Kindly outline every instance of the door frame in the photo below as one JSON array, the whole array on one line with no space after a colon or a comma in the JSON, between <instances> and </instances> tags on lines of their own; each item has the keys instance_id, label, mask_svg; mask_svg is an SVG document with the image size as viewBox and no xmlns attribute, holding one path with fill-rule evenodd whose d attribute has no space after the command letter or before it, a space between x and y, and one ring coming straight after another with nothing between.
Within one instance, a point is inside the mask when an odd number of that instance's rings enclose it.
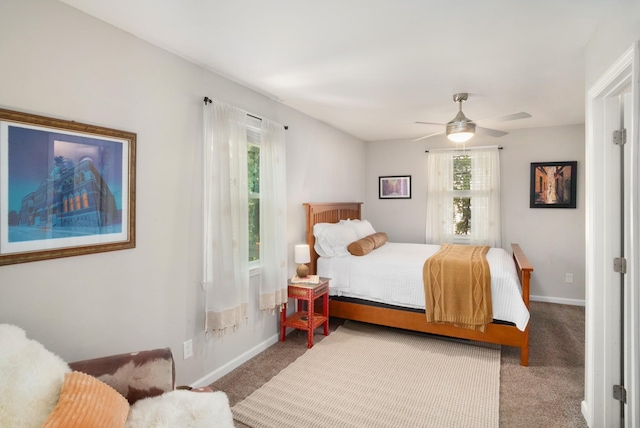
<instances>
[{"instance_id":1,"label":"door frame","mask_svg":"<svg viewBox=\"0 0 640 428\"><path fill-rule=\"evenodd\" d=\"M639 228L638 135L640 96L639 73L640 61L639 42L635 42L587 92L585 169L586 173L586 283L585 358L585 398L582 404L582 414L590 427L617 427L620 423L620 403L612 398L612 385L619 382L619 372L610 368L619 364L612 349L620 346L620 336L616 332L616 316L619 323L620 303L615 301L616 289L619 284L619 275L613 272L613 258L620 256L619 246L614 245L616 229L612 226L620 208L607 203L608 191L613 185L619 163L616 148L612 143L612 115L616 103L613 99L631 88L631 124L625 124L627 131L627 142L625 146L625 187L624 191L625 255L627 262L627 271L624 282L625 304L624 330L625 384L627 395L625 427L640 426L639 406L636 394L640 391L640 370L633 362L639 361L639 325L640 294L638 290L638 271L640 235Z\"/></svg>"}]
</instances>

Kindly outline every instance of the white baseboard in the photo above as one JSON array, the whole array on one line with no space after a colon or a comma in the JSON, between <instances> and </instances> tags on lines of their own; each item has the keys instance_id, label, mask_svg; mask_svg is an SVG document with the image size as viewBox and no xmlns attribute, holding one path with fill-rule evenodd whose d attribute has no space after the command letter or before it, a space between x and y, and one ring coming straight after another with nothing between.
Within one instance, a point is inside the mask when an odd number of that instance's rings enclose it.
<instances>
[{"instance_id":1,"label":"white baseboard","mask_svg":"<svg viewBox=\"0 0 640 428\"><path fill-rule=\"evenodd\" d=\"M190 386L195 388L209 385L240 366L252 358L256 356L279 341L279 334L275 334L266 340L260 343L214 371L190 384Z\"/></svg>"},{"instance_id":2,"label":"white baseboard","mask_svg":"<svg viewBox=\"0 0 640 428\"><path fill-rule=\"evenodd\" d=\"M560 298L555 297L537 296L531 295L529 300L534 301L552 303L568 305L581 306L585 307L585 300L576 299Z\"/></svg>"},{"instance_id":3,"label":"white baseboard","mask_svg":"<svg viewBox=\"0 0 640 428\"><path fill-rule=\"evenodd\" d=\"M583 400L581 403L581 411L583 416L589 427L591 426L589 418L588 404L587 404L586 400Z\"/></svg>"}]
</instances>

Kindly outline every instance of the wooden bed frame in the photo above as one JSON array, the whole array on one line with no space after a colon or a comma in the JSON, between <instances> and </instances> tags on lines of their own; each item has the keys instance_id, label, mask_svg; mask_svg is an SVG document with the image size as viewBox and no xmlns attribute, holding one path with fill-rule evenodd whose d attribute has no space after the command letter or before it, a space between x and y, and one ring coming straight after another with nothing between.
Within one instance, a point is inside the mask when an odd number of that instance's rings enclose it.
<instances>
[{"instance_id":1,"label":"wooden bed frame","mask_svg":"<svg viewBox=\"0 0 640 428\"><path fill-rule=\"evenodd\" d=\"M521 366L528 366L529 348L529 324L524 332L517 329L515 325L510 324L492 323L487 326L485 332L481 332L445 324L427 323L424 313L391 308L373 306L330 299L330 316L380 325L445 336L491 343L520 348L521 354ZM310 272L316 274L318 254L314 250L315 238L313 234L313 226L317 223L336 223L344 219L361 219L361 202L349 203L304 203L306 214L306 240L311 250ZM530 277L533 268L518 244L512 244L513 258L521 284L524 303L529 309Z\"/></svg>"}]
</instances>

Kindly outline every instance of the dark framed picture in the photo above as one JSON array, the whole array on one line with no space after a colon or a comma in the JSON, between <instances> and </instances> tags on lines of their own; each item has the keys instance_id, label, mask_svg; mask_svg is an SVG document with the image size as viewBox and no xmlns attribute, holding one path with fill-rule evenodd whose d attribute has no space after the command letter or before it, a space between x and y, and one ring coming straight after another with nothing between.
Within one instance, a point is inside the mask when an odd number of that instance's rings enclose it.
<instances>
[{"instance_id":1,"label":"dark framed picture","mask_svg":"<svg viewBox=\"0 0 640 428\"><path fill-rule=\"evenodd\" d=\"M136 134L128 132L7 110L0 109L0 265L20 263L131 248L135 248L135 186Z\"/></svg>"},{"instance_id":2,"label":"dark framed picture","mask_svg":"<svg viewBox=\"0 0 640 428\"><path fill-rule=\"evenodd\" d=\"M547 162L531 163L530 208L576 208L577 161L570 161L564 162Z\"/></svg>"},{"instance_id":3,"label":"dark framed picture","mask_svg":"<svg viewBox=\"0 0 640 428\"><path fill-rule=\"evenodd\" d=\"M379 176L379 199L411 199L411 175L406 175L404 176Z\"/></svg>"}]
</instances>

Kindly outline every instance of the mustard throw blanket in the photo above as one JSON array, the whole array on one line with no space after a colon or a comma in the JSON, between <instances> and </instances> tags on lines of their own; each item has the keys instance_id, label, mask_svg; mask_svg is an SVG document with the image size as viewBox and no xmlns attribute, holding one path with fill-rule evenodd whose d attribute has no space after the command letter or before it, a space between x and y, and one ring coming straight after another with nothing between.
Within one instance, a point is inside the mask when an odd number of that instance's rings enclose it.
<instances>
[{"instance_id":1,"label":"mustard throw blanket","mask_svg":"<svg viewBox=\"0 0 640 428\"><path fill-rule=\"evenodd\" d=\"M437 323L449 323L462 327L485 332L485 325L492 322L491 280L489 266L486 257L489 246L475 246L443 244L440 250L426 260L423 270L426 312L427 321Z\"/></svg>"}]
</instances>

